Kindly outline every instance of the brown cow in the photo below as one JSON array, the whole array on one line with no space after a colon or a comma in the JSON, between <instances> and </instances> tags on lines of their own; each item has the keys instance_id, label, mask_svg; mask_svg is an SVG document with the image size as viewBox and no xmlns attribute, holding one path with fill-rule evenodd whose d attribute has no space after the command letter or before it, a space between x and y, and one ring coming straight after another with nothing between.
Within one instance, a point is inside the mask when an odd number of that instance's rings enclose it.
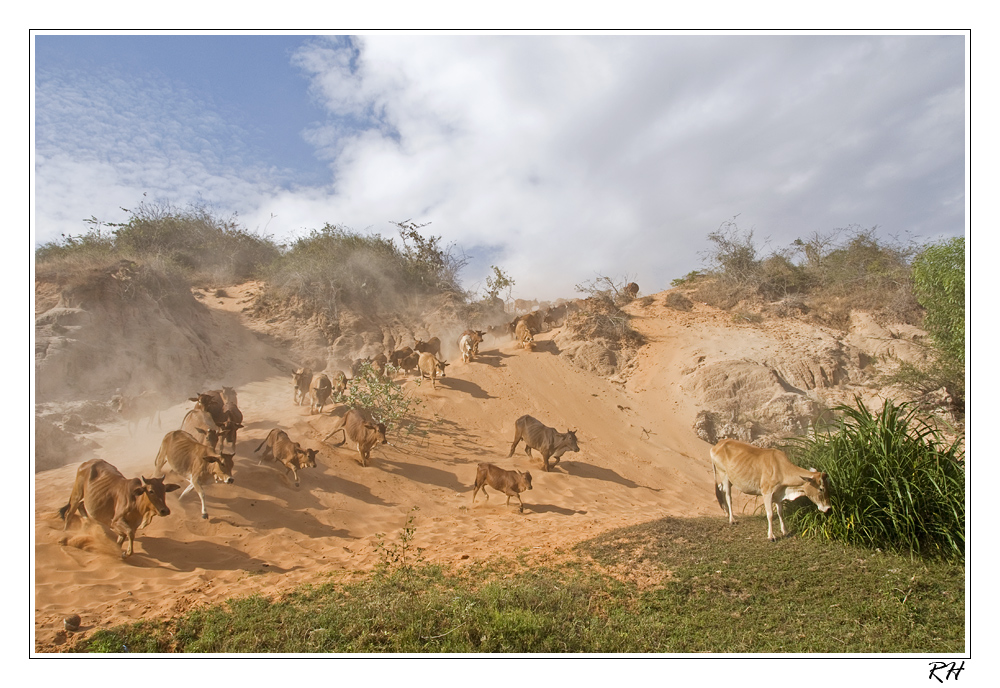
<instances>
[{"instance_id":1,"label":"brown cow","mask_svg":"<svg viewBox=\"0 0 1000 688\"><path fill-rule=\"evenodd\" d=\"M149 479L144 477L127 479L111 464L99 459L84 462L78 469L68 504L59 510L59 516L64 519L64 530L68 527L71 516L79 510L81 515L108 527L117 534L117 545L127 540L127 547L121 554L122 559L132 555L136 530L147 526L155 515L166 516L171 513L165 502L165 493L179 489L179 484L164 484L162 477Z\"/></svg>"},{"instance_id":2,"label":"brown cow","mask_svg":"<svg viewBox=\"0 0 1000 688\"><path fill-rule=\"evenodd\" d=\"M263 442L256 448L255 452L259 452L264 448L261 459L276 462L284 468L286 479L289 472L293 475L295 487L299 487L298 469L317 466L316 461L317 450L302 448L298 442L292 442L286 432L276 428L271 430Z\"/></svg>"},{"instance_id":3,"label":"brown cow","mask_svg":"<svg viewBox=\"0 0 1000 688\"><path fill-rule=\"evenodd\" d=\"M344 432L344 439L339 443L342 444L348 440L355 444L361 458L360 464L367 467L371 449L378 443L387 444L386 433L386 426L382 423L375 423L371 418L370 414L356 409L350 409L341 421L341 425L335 429L324 438L323 443L339 432Z\"/></svg>"},{"instance_id":4,"label":"brown cow","mask_svg":"<svg viewBox=\"0 0 1000 688\"><path fill-rule=\"evenodd\" d=\"M293 383L294 387L293 402L297 405L301 405L308 395L313 375L311 369L307 368L299 368L293 374Z\"/></svg>"},{"instance_id":5,"label":"brown cow","mask_svg":"<svg viewBox=\"0 0 1000 688\"><path fill-rule=\"evenodd\" d=\"M110 403L113 410L120 414L127 422L127 429L130 435L134 434L133 425L138 429L139 422L143 419L147 419L147 429L151 428L152 419L156 419L159 427L161 428L160 409L163 404L162 396L154 392L145 391L135 396L124 395L117 389L115 394L112 398Z\"/></svg>"},{"instance_id":6,"label":"brown cow","mask_svg":"<svg viewBox=\"0 0 1000 688\"><path fill-rule=\"evenodd\" d=\"M459 340L459 347L461 351L461 342L463 338L467 336L470 338L471 350L472 356L477 356L479 353L479 344L483 342L484 340L485 331L467 329L462 334Z\"/></svg>"},{"instance_id":7,"label":"brown cow","mask_svg":"<svg viewBox=\"0 0 1000 688\"><path fill-rule=\"evenodd\" d=\"M532 348L534 344L533 333L526 322L523 320L518 320L515 331L515 338L519 347L527 349Z\"/></svg>"},{"instance_id":8,"label":"brown cow","mask_svg":"<svg viewBox=\"0 0 1000 688\"><path fill-rule=\"evenodd\" d=\"M500 468L491 463L479 463L474 486L473 503L480 488L489 501L489 496L485 489L486 484L507 495L507 504L508 508L511 496L517 496L520 504L519 511L523 513L523 502L520 497L520 492L532 489L530 472L511 471Z\"/></svg>"},{"instance_id":9,"label":"brown cow","mask_svg":"<svg viewBox=\"0 0 1000 688\"><path fill-rule=\"evenodd\" d=\"M217 449L221 452L226 448L230 448L233 455L236 451L237 430L243 427L243 415L237 404L237 395L235 389L231 387L222 387L221 390L209 392L209 394L218 394L222 404L221 423L217 419L219 442Z\"/></svg>"},{"instance_id":10,"label":"brown cow","mask_svg":"<svg viewBox=\"0 0 1000 688\"><path fill-rule=\"evenodd\" d=\"M401 367L401 362L413 353L413 349L408 346L393 351L388 358L388 363L396 367Z\"/></svg>"},{"instance_id":11,"label":"brown cow","mask_svg":"<svg viewBox=\"0 0 1000 688\"><path fill-rule=\"evenodd\" d=\"M212 415L208 410L215 403L211 393L200 393L191 400L196 401L195 407L186 414L182 422L181 429L191 435L203 444L215 450L219 443L220 429Z\"/></svg>"},{"instance_id":12,"label":"brown cow","mask_svg":"<svg viewBox=\"0 0 1000 688\"><path fill-rule=\"evenodd\" d=\"M310 414L314 413L322 413L323 408L330 400L333 390L333 386L331 381L325 373L321 373L312 380L310 387Z\"/></svg>"},{"instance_id":13,"label":"brown cow","mask_svg":"<svg viewBox=\"0 0 1000 688\"><path fill-rule=\"evenodd\" d=\"M562 455L567 451L580 452L574 430L559 434L555 429L544 425L529 415L524 415L515 421L515 434L508 457L513 456L514 451L520 441L524 438L526 455L532 457L531 448L541 453L545 472L549 472L549 458L555 459L554 465L558 464Z\"/></svg>"},{"instance_id":14,"label":"brown cow","mask_svg":"<svg viewBox=\"0 0 1000 688\"><path fill-rule=\"evenodd\" d=\"M413 352L400 361L400 368L406 373L412 371L417 371L419 367L420 352Z\"/></svg>"},{"instance_id":15,"label":"brown cow","mask_svg":"<svg viewBox=\"0 0 1000 688\"><path fill-rule=\"evenodd\" d=\"M626 285L624 291L629 300L633 300L636 298L639 291L639 286L635 282L631 282Z\"/></svg>"},{"instance_id":16,"label":"brown cow","mask_svg":"<svg viewBox=\"0 0 1000 688\"><path fill-rule=\"evenodd\" d=\"M159 477L164 475L163 467L167 462L173 471L191 483L178 498L183 498L191 489L195 490L201 500L202 518L207 519L204 494L201 482L213 478L217 482L233 484L232 472L234 463L232 454L215 455L212 449L200 443L187 432L179 430L167 433L162 441L155 462L155 475Z\"/></svg>"},{"instance_id":17,"label":"brown cow","mask_svg":"<svg viewBox=\"0 0 1000 688\"><path fill-rule=\"evenodd\" d=\"M778 515L782 535L788 535L783 520L781 502L806 495L823 513L831 509L829 497L829 479L825 472L804 469L792 464L785 453L777 449L765 449L731 439L723 439L710 450L716 487L716 496L720 505L729 516L729 523L734 524L731 491L733 485L745 494L763 495L768 524L768 540L775 541L772 523L772 504Z\"/></svg>"},{"instance_id":18,"label":"brown cow","mask_svg":"<svg viewBox=\"0 0 1000 688\"><path fill-rule=\"evenodd\" d=\"M335 370L333 373L332 383L333 391L337 397L344 395L347 389L347 384L349 381L345 373L339 370Z\"/></svg>"},{"instance_id":19,"label":"brown cow","mask_svg":"<svg viewBox=\"0 0 1000 688\"><path fill-rule=\"evenodd\" d=\"M420 373L421 379L429 377L432 381L432 388L436 388L436 384L437 374L440 373L441 378L445 377L445 367L450 364L446 362L438 360L434 355L428 352L423 352L419 354L418 367Z\"/></svg>"},{"instance_id":20,"label":"brown cow","mask_svg":"<svg viewBox=\"0 0 1000 688\"><path fill-rule=\"evenodd\" d=\"M436 359L440 354L441 343L439 337L433 337L425 342L417 339L412 349L416 352L421 353L426 352L432 354Z\"/></svg>"}]
</instances>

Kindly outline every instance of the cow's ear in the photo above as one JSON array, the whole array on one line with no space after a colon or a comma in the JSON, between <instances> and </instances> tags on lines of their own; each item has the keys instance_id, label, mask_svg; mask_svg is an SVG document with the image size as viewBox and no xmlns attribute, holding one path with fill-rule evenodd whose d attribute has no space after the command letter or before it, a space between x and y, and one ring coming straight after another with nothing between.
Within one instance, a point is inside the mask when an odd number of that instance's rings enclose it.
<instances>
[{"instance_id":1,"label":"cow's ear","mask_svg":"<svg viewBox=\"0 0 1000 688\"><path fill-rule=\"evenodd\" d=\"M198 402L200 398L196 397L190 397L189 400L194 402Z\"/></svg>"},{"instance_id":2,"label":"cow's ear","mask_svg":"<svg viewBox=\"0 0 1000 688\"><path fill-rule=\"evenodd\" d=\"M244 427L242 423L237 423L235 427L237 429L242 428Z\"/></svg>"},{"instance_id":3,"label":"cow's ear","mask_svg":"<svg viewBox=\"0 0 1000 688\"><path fill-rule=\"evenodd\" d=\"M208 463L219 463L222 459L218 456L210 455L205 455L204 460Z\"/></svg>"},{"instance_id":4,"label":"cow's ear","mask_svg":"<svg viewBox=\"0 0 1000 688\"><path fill-rule=\"evenodd\" d=\"M164 487L165 492L171 492L180 489L181 485L174 484L170 483L172 484L165 484Z\"/></svg>"},{"instance_id":5,"label":"cow's ear","mask_svg":"<svg viewBox=\"0 0 1000 688\"><path fill-rule=\"evenodd\" d=\"M136 498L140 497L141 495L145 493L146 489L144 485L140 485L133 488L131 492L131 495Z\"/></svg>"}]
</instances>

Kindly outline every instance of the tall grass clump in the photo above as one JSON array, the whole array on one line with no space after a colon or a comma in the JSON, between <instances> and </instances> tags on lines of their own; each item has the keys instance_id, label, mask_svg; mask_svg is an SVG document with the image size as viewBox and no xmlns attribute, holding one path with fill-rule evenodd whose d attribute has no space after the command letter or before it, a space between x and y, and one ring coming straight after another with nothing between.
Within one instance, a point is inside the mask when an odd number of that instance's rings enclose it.
<instances>
[{"instance_id":1,"label":"tall grass clump","mask_svg":"<svg viewBox=\"0 0 1000 688\"><path fill-rule=\"evenodd\" d=\"M812 434L794 443L796 463L826 471L830 477L832 510L825 515L814 509L796 509L792 518L802 533L870 548L879 548L928 557L965 560L965 465L962 439L947 441L939 430L920 418L916 406L885 401L880 412L873 413L857 398L855 407L843 405L834 409L840 418L831 430Z\"/></svg>"}]
</instances>

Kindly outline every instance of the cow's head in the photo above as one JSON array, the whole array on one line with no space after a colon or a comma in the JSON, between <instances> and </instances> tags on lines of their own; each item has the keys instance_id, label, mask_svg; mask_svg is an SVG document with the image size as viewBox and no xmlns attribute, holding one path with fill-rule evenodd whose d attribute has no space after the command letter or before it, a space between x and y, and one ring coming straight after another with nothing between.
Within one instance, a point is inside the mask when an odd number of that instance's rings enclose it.
<instances>
[{"instance_id":1,"label":"cow's head","mask_svg":"<svg viewBox=\"0 0 1000 688\"><path fill-rule=\"evenodd\" d=\"M439 361L435 360L435 365L441 377L445 377L445 367L450 364L444 361Z\"/></svg>"},{"instance_id":2,"label":"cow's head","mask_svg":"<svg viewBox=\"0 0 1000 688\"><path fill-rule=\"evenodd\" d=\"M312 449L304 449L296 443L296 454L300 468L316 467L316 457L318 453L318 450Z\"/></svg>"},{"instance_id":3,"label":"cow's head","mask_svg":"<svg viewBox=\"0 0 1000 688\"><path fill-rule=\"evenodd\" d=\"M815 504L820 511L825 512L829 511L832 507L830 500L830 486L828 474L812 469L809 474L801 476L803 483L800 489L800 495L805 495Z\"/></svg>"},{"instance_id":4,"label":"cow's head","mask_svg":"<svg viewBox=\"0 0 1000 688\"><path fill-rule=\"evenodd\" d=\"M532 480L530 472L518 472L518 483L519 491L532 490Z\"/></svg>"},{"instance_id":5,"label":"cow's head","mask_svg":"<svg viewBox=\"0 0 1000 688\"><path fill-rule=\"evenodd\" d=\"M379 443L383 444L387 444L386 434L387 430L386 425L383 423L374 424L370 423L365 423L365 428L370 432L374 432Z\"/></svg>"},{"instance_id":6,"label":"cow's head","mask_svg":"<svg viewBox=\"0 0 1000 688\"><path fill-rule=\"evenodd\" d=\"M563 435L563 437L567 447L567 451L580 452L577 439L576 435L576 431L568 430Z\"/></svg>"},{"instance_id":7,"label":"cow's head","mask_svg":"<svg viewBox=\"0 0 1000 688\"><path fill-rule=\"evenodd\" d=\"M220 482L230 484L234 483L234 479L232 475L234 464L234 454L220 453L220 456L209 455L205 457L205 461L210 467L216 482Z\"/></svg>"},{"instance_id":8,"label":"cow's head","mask_svg":"<svg viewBox=\"0 0 1000 688\"><path fill-rule=\"evenodd\" d=\"M175 491L181 487L175 483L164 484L164 477L147 479L143 476L140 481L140 485L132 492L133 496L137 499L145 495L150 505L156 512L159 516L166 516L170 514L170 509L166 506L165 497L166 492Z\"/></svg>"}]
</instances>

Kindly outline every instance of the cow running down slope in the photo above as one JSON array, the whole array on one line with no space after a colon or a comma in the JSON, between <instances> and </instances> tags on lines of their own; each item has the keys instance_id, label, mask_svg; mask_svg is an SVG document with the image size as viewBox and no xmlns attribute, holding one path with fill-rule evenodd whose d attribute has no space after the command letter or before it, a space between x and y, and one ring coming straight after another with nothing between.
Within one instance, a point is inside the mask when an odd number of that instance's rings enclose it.
<instances>
[{"instance_id":1,"label":"cow running down slope","mask_svg":"<svg viewBox=\"0 0 1000 688\"><path fill-rule=\"evenodd\" d=\"M479 490L482 489L484 495L488 501L489 497L485 487L487 485L507 495L507 506L509 507L511 496L517 496L520 504L519 511L523 513L524 506L519 494L523 491L532 489L530 472L511 471L500 468L491 463L479 463L477 469L477 473L474 485L473 504Z\"/></svg>"},{"instance_id":2,"label":"cow running down slope","mask_svg":"<svg viewBox=\"0 0 1000 688\"><path fill-rule=\"evenodd\" d=\"M162 477L149 479L144 477L127 479L112 464L96 459L82 463L78 469L68 504L59 510L59 516L64 519L64 530L68 527L71 516L79 510L81 515L108 527L117 534L117 544L120 545L127 540L127 547L121 554L122 559L132 555L136 531L148 525L155 515L166 516L171 513L165 502L165 493L179 489L179 484L164 484Z\"/></svg>"},{"instance_id":3,"label":"cow running down slope","mask_svg":"<svg viewBox=\"0 0 1000 688\"><path fill-rule=\"evenodd\" d=\"M525 415L515 420L515 434L508 457L513 456L514 451L520 441L524 438L526 455L532 457L531 449L538 451L542 456L544 471L549 472L549 458L555 459L554 465L558 464L562 455L567 451L580 452L574 430L560 433L553 428L546 426L529 415Z\"/></svg>"},{"instance_id":4,"label":"cow running down slope","mask_svg":"<svg viewBox=\"0 0 1000 688\"><path fill-rule=\"evenodd\" d=\"M183 498L191 489L195 490L201 501L202 519L208 519L202 482L210 480L231 484L235 481L232 476L234 462L232 454L215 455L211 448L199 442L189 434L181 430L168 432L163 439L155 461L155 473L157 477L164 476L163 466L168 463L173 471L191 483L178 498Z\"/></svg>"},{"instance_id":5,"label":"cow running down slope","mask_svg":"<svg viewBox=\"0 0 1000 688\"><path fill-rule=\"evenodd\" d=\"M710 450L713 467L717 500L729 517L729 523L734 524L731 490L732 486L749 495L763 495L768 524L768 540L775 541L772 523L772 503L778 515L782 536L787 535L782 513L781 501L806 496L824 513L830 510L829 481L827 473L801 468L793 464L782 451L775 449L764 449L732 439L723 439Z\"/></svg>"},{"instance_id":6,"label":"cow running down slope","mask_svg":"<svg viewBox=\"0 0 1000 688\"><path fill-rule=\"evenodd\" d=\"M340 444L349 441L355 445L360 456L360 462L363 467L367 466L372 448L377 444L387 444L386 433L386 426L382 423L375 423L367 414L355 409L350 409L341 421L341 425L328 434L322 441L325 442L338 432L344 432L344 439Z\"/></svg>"},{"instance_id":7,"label":"cow running down slope","mask_svg":"<svg viewBox=\"0 0 1000 688\"><path fill-rule=\"evenodd\" d=\"M285 469L285 476L291 473L293 477L295 488L300 485L299 481L298 470L309 467L316 467L316 460L317 450L311 449L303 449L298 442L293 442L285 432L278 428L274 428L256 449L255 452L259 452L264 449L261 458L261 462L265 460L276 462Z\"/></svg>"}]
</instances>

